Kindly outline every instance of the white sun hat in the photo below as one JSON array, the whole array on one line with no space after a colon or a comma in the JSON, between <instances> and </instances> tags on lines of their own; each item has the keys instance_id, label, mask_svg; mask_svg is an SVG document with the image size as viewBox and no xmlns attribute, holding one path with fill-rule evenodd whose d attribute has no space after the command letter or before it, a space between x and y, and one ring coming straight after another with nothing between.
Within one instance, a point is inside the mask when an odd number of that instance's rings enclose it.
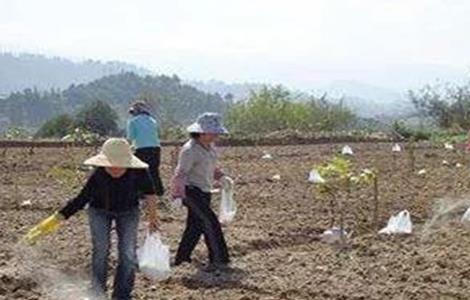
<instances>
[{"instance_id":1,"label":"white sun hat","mask_svg":"<svg viewBox=\"0 0 470 300\"><path fill-rule=\"evenodd\" d=\"M222 118L220 114L216 113L208 113L203 114L198 117L197 121L188 127L187 130L190 133L200 133L221 134L228 134L228 130L223 126L222 122Z\"/></svg>"},{"instance_id":2,"label":"white sun hat","mask_svg":"<svg viewBox=\"0 0 470 300\"><path fill-rule=\"evenodd\" d=\"M135 156L133 155L130 144L128 143L126 139L120 138L109 138L103 145L100 153L99 154L88 159L83 163L86 165L100 167L113 167L128 168L143 169L148 168L148 164L145 163Z\"/></svg>"}]
</instances>

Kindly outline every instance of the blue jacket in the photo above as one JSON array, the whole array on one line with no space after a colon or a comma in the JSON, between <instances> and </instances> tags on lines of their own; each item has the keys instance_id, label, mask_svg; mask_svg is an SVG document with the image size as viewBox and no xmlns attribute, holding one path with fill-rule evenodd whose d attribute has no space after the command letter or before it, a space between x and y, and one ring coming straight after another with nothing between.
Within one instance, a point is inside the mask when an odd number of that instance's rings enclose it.
<instances>
[{"instance_id":1,"label":"blue jacket","mask_svg":"<svg viewBox=\"0 0 470 300\"><path fill-rule=\"evenodd\" d=\"M151 147L160 147L159 128L159 124L157 120L150 115L146 114L139 114L129 119L127 125L127 137L132 143L136 149Z\"/></svg>"}]
</instances>

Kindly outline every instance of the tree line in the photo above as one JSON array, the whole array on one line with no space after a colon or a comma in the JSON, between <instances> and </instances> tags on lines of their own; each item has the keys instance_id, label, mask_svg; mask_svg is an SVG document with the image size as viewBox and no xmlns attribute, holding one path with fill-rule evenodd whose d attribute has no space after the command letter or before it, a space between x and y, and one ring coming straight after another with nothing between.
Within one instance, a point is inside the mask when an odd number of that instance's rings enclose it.
<instances>
[{"instance_id":1,"label":"tree line","mask_svg":"<svg viewBox=\"0 0 470 300\"><path fill-rule=\"evenodd\" d=\"M136 99L144 100L152 107L161 124L163 137L178 137L184 134L184 127L204 111L212 111L224 114L230 130L237 134L248 134L254 130L260 134L274 131L290 129L302 131L320 130L325 131L345 128L355 120L355 114L341 103L328 100L326 96L318 98L306 95L295 95L282 86L265 86L257 91L252 91L247 99L240 101L234 101L233 96L205 93L191 86L183 84L177 76L140 76L133 73L124 73L116 75L111 75L87 84L72 85L64 91L56 90L41 93L36 89L29 89L12 94L0 103L3 109L0 113L0 119L8 119L10 126L29 128L40 128L35 133L36 137L44 138L49 137L60 138L74 131L77 127L100 135L121 134L125 124L129 104Z\"/></svg>"},{"instance_id":2,"label":"tree line","mask_svg":"<svg viewBox=\"0 0 470 300\"><path fill-rule=\"evenodd\" d=\"M36 89L26 89L21 92L12 93L6 98L0 100L0 126L4 129L11 127L21 127L33 131L44 124L44 122L59 116L68 115L72 116L96 102L106 103L116 112L118 127L123 127L127 114L127 110L131 102L137 99L146 99L158 108L158 116L166 123L174 124L187 122L206 110L210 110L222 113L227 109L228 103L221 95L205 93L198 90L191 86L183 84L177 76L140 76L133 73L123 73L107 76L87 84L72 85L64 91L52 89L43 93Z\"/></svg>"},{"instance_id":3,"label":"tree line","mask_svg":"<svg viewBox=\"0 0 470 300\"><path fill-rule=\"evenodd\" d=\"M291 92L281 86L272 87L264 86L260 91L252 92L249 98L244 101L229 104L225 111L226 123L232 133L239 136L266 134L274 131L293 130L301 132L322 131L331 131L341 129L345 129L356 120L354 113L340 103L332 103L323 98L309 97L303 100L295 99ZM109 104L101 101L95 101L86 106L74 116L63 114L51 119L43 125L37 133L36 137L53 137L60 138L70 133L77 127L102 136L114 134L123 134L117 123L118 115ZM162 136L166 138L178 138L184 136L184 128L187 123L176 121L172 119L163 118L159 120L162 124ZM146 101L158 109L158 99L143 96Z\"/></svg>"}]
</instances>

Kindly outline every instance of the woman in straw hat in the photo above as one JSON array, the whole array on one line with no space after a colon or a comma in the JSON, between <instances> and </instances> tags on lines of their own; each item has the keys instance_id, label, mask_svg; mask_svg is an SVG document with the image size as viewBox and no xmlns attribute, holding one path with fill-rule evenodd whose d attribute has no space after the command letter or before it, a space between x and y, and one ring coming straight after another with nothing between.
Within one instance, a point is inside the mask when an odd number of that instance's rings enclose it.
<instances>
[{"instance_id":1,"label":"woman in straw hat","mask_svg":"<svg viewBox=\"0 0 470 300\"><path fill-rule=\"evenodd\" d=\"M104 144L99 154L86 160L83 164L96 167L94 171L79 194L65 205L55 216L55 222L67 219L88 205L88 212L92 243L92 291L95 298L105 298L107 277L108 261L110 246L110 234L113 222L117 233L118 241L118 264L114 284L112 299L121 300L131 299L137 264L136 253L137 237L139 218L139 199L145 198L147 206L147 216L149 224L149 230L153 232L157 229L156 206L156 199L155 190L151 178L147 171L148 165L132 154L130 145L125 139L115 138L110 138Z\"/></svg>"},{"instance_id":2,"label":"woman in straw hat","mask_svg":"<svg viewBox=\"0 0 470 300\"><path fill-rule=\"evenodd\" d=\"M188 212L186 227L176 255L175 265L179 265L185 262L190 263L192 253L202 234L205 238L205 242L209 252L209 264L206 271L218 271L226 266L229 262L229 255L221 227L217 217L210 206L213 181L222 179L224 174L216 167L217 159L217 154L213 146L219 135L228 133L222 124L220 115L213 113L205 113L199 117L195 123L188 127L191 138L181 149L178 164L172 179L171 190L171 197L176 200L180 199L187 208Z\"/></svg>"},{"instance_id":3,"label":"woman in straw hat","mask_svg":"<svg viewBox=\"0 0 470 300\"><path fill-rule=\"evenodd\" d=\"M127 139L132 142L135 148L135 155L149 165L149 170L155 185L157 195L161 197L164 193L164 190L159 170L161 158L161 151L159 133L159 124L156 118L153 117L147 104L142 101L137 101L132 104L129 110L131 117L128 121L127 126Z\"/></svg>"}]
</instances>

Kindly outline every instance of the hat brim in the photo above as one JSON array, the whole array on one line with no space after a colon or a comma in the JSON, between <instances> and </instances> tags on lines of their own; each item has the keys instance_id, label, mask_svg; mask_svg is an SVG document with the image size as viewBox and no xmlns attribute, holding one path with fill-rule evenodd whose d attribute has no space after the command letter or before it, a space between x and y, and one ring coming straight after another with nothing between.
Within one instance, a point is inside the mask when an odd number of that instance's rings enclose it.
<instances>
[{"instance_id":1,"label":"hat brim","mask_svg":"<svg viewBox=\"0 0 470 300\"><path fill-rule=\"evenodd\" d=\"M148 164L142 161L134 155L131 156L131 159L127 160L115 161L111 161L106 155L102 154L97 155L92 157L88 159L83 163L84 165L100 167L116 167L123 168L140 169L144 169L148 168Z\"/></svg>"},{"instance_id":2,"label":"hat brim","mask_svg":"<svg viewBox=\"0 0 470 300\"><path fill-rule=\"evenodd\" d=\"M227 134L229 133L227 129L224 127L220 127L209 130L204 130L198 123L194 123L188 127L187 128L187 132L192 133L199 133L218 134Z\"/></svg>"}]
</instances>

